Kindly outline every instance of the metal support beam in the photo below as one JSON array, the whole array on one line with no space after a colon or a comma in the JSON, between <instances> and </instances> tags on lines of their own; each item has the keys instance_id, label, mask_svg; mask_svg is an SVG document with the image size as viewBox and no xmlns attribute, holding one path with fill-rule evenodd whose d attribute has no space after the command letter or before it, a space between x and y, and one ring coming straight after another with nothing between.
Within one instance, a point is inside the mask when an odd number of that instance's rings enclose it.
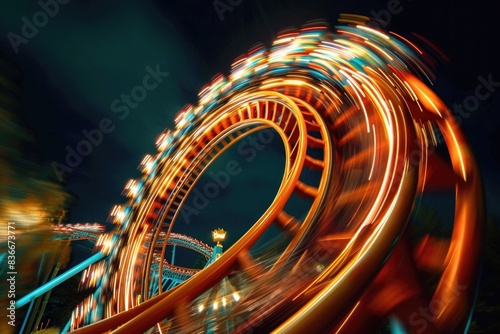
<instances>
[{"instance_id":1,"label":"metal support beam","mask_svg":"<svg viewBox=\"0 0 500 334\"><path fill-rule=\"evenodd\" d=\"M77 274L88 267L92 264L100 260L105 257L104 253L99 252L93 255L93 256L72 268L67 271L54 279L39 287L25 296L16 301L15 307L18 309L22 307L34 299L57 286L73 276Z\"/></svg>"}]
</instances>

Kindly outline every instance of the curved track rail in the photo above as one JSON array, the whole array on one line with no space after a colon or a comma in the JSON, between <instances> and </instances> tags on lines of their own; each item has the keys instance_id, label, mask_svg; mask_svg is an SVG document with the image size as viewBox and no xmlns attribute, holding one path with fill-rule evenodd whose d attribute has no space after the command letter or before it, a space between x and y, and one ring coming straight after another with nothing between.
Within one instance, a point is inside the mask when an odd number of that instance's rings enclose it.
<instances>
[{"instance_id":1,"label":"curved track rail","mask_svg":"<svg viewBox=\"0 0 500 334\"><path fill-rule=\"evenodd\" d=\"M431 75L423 52L401 36L372 29L353 16L345 16L342 20L352 24L340 27L333 34L321 23L310 24L297 31L288 30L280 34L270 50L257 46L235 62L228 78L219 75L200 92L200 105L183 108L176 117L176 129L160 134L156 156L146 156L141 164L143 179L128 182L125 192L130 198L129 204L114 208L110 218L120 226L115 234L104 237L100 247L111 243L104 277L96 298L102 320L91 324L74 324L74 333L137 333L149 331L194 333L231 323L231 331L244 333L250 330L285 333L370 332L390 315L395 315L406 328L414 330L413 311L425 306L438 310L427 327L430 331L455 333L466 330L473 303L478 272L483 218L482 186L472 154L449 109L421 80ZM250 134L258 134L273 130L281 139L285 154L285 164L281 183L272 203L249 230L214 262L174 289L164 291L161 283L153 292L149 281L155 271L160 282L167 264L164 260L168 237L190 192L211 163L230 147ZM417 199L429 189L440 185L454 192L456 203L453 233L450 242L433 268L441 275L433 294L426 294L417 278L425 261L434 256L432 239L427 238L413 251L407 241L408 222ZM200 299L229 278L236 282L244 297L229 306L224 298L225 313L219 317L213 311L201 314L197 311ZM269 249L268 255L254 259L250 250L272 225L280 227L286 244L281 250ZM285 210L292 197L297 195L308 201L308 210L302 218L295 217ZM449 156L449 162L439 162L435 149L441 135ZM316 182L302 176L310 169L317 175ZM456 293L457 284L466 288ZM436 175L447 177L436 181Z\"/></svg>"}]
</instances>

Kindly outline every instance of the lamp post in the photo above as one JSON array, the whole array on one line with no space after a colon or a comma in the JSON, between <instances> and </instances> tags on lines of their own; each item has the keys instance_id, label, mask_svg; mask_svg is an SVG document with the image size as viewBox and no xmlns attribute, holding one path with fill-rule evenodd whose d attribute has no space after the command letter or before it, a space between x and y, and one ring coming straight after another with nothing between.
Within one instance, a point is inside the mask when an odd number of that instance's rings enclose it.
<instances>
[{"instance_id":1,"label":"lamp post","mask_svg":"<svg viewBox=\"0 0 500 334\"><path fill-rule=\"evenodd\" d=\"M226 320L222 328L216 329L216 318L227 316L228 312L241 297L227 277L225 277L218 286L214 287L200 302L198 306L198 313L206 312L207 318L205 318L206 330L204 331L208 334L223 333L231 333L233 330L233 324L232 320ZM217 228L211 232L213 240L216 244L213 249L212 257L207 264L208 265L214 262L223 252L223 247L222 243L226 237L227 231L221 228Z\"/></svg>"},{"instance_id":2,"label":"lamp post","mask_svg":"<svg viewBox=\"0 0 500 334\"><path fill-rule=\"evenodd\" d=\"M215 229L217 230L212 231L212 237L214 242L216 242L218 247L222 247L222 246L221 242L224 241L227 233L228 232L221 228Z\"/></svg>"},{"instance_id":3,"label":"lamp post","mask_svg":"<svg viewBox=\"0 0 500 334\"><path fill-rule=\"evenodd\" d=\"M217 228L219 229L216 229L211 232L212 234L213 241L217 243L215 247L214 245L212 257L210 260L210 263L214 262L218 257L220 257L223 251L223 247L221 243L223 240L224 242L227 233L228 232L221 228Z\"/></svg>"}]
</instances>

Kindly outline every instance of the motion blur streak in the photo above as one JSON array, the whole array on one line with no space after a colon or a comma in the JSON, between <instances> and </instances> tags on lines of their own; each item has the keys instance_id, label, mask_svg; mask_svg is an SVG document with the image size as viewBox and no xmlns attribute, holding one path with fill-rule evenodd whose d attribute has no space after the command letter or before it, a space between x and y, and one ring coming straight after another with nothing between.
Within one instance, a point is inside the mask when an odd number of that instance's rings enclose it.
<instances>
[{"instance_id":1,"label":"motion blur streak","mask_svg":"<svg viewBox=\"0 0 500 334\"><path fill-rule=\"evenodd\" d=\"M320 21L308 23L301 28L283 30L269 50L259 44L234 62L229 76L218 75L199 92L199 106L188 105L177 114L175 129L164 131L157 139L158 152L145 158L141 164L143 178L128 182L124 190L129 199L127 204L115 207L110 218L118 226L105 240L112 244L97 291L84 305L75 312L71 325L74 333L174 333L226 332L325 333L368 333L380 327L384 320L396 318L399 326L411 332L457 333L466 331L476 289L484 218L481 182L473 156L450 111L423 81L433 77L429 60L422 48L399 35L371 28L367 18L344 14L341 21L351 23L331 31ZM165 256L168 239L176 237L172 229L189 194L208 167L225 151L241 139L265 129L273 129L281 138L286 158L282 181L271 205L240 239L202 270L188 273L168 262ZM416 240L410 240L408 225L417 198L433 187L431 173L436 179L446 174L447 188L456 198L453 230L448 250L440 246L449 244L426 237L416 252L411 251ZM429 294L419 278L426 273L423 268L440 272L440 279L436 289ZM435 148L438 134L442 135L451 161L432 165L439 158ZM172 273L186 273L186 281L172 289L161 282ZM295 194L308 203L303 215L289 214ZM281 232L258 249L251 248L275 225ZM416 311L430 309L431 317L421 318ZM200 251L207 252L207 247L190 240Z\"/></svg>"}]
</instances>

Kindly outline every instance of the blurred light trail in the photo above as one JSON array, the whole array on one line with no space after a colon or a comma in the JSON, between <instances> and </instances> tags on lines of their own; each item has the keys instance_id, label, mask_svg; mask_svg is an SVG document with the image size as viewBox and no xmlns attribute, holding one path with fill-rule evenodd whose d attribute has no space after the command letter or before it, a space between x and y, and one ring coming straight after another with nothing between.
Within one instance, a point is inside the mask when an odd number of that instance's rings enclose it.
<instances>
[{"instance_id":1,"label":"blurred light trail","mask_svg":"<svg viewBox=\"0 0 500 334\"><path fill-rule=\"evenodd\" d=\"M166 130L158 137L156 154L147 154L140 164L142 178L128 182L124 190L129 202L114 207L109 217L117 228L103 238L110 253L103 267L95 266L98 273L103 272L97 292L75 310L71 326L74 333L82 333L201 332L208 328L239 333L250 331L282 333L364 333L376 330L384 320L394 317L400 321L400 327L412 331L420 330L414 312L424 306L433 309L440 304L435 320L424 324L437 332L466 332L476 290L484 219L481 179L470 148L447 107L424 82L433 78L431 60L419 47L396 34L372 28L367 19L354 15L343 15L342 20L353 24L336 27L332 33L322 21L309 22L299 29L288 29L280 33L270 50L260 44L234 61L229 76L218 75L199 91L199 105L187 105L175 116L175 130ZM213 262L173 289L161 283L172 267L167 258L166 249L175 224L189 196L202 175L221 154L246 137L270 129L281 138L285 155L283 175L273 202L243 236ZM439 179L447 179L447 189L456 199L452 234L449 242L425 240L412 252L408 226L416 199L433 187L431 172ZM420 276L428 275L427 268L440 274L437 288L425 292ZM436 164L436 134L442 135L449 162ZM271 229L280 231L272 243L257 249L253 248ZM234 282L236 293L232 298L217 295L228 279ZM304 215L292 214L296 197L305 207Z\"/></svg>"}]
</instances>

